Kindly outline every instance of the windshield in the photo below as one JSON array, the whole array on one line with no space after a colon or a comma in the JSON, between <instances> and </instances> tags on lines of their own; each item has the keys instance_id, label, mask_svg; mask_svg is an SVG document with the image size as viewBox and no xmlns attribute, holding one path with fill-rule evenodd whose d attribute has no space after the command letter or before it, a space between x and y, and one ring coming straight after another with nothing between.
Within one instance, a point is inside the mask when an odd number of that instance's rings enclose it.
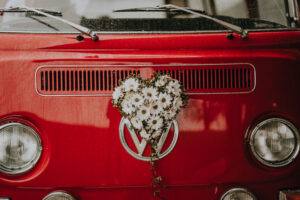
<instances>
[{"instance_id":1,"label":"windshield","mask_svg":"<svg viewBox=\"0 0 300 200\"><path fill-rule=\"evenodd\" d=\"M100 0L33 0L1 0L0 7L4 8L28 6L34 8L41 8L53 11L60 11L62 14L62 18L86 27L94 31L103 32L174 32L178 31L182 32L187 31L212 31L227 30L222 26L212 21L189 13L166 10L142 9L143 8L156 8L158 5L171 4L192 9L249 30L264 29L284 29L298 27L296 7L296 0L180 0ZM34 32L57 33L68 33L79 32L65 24L51 18L32 13L9 12L0 13L0 32Z\"/></svg>"}]
</instances>

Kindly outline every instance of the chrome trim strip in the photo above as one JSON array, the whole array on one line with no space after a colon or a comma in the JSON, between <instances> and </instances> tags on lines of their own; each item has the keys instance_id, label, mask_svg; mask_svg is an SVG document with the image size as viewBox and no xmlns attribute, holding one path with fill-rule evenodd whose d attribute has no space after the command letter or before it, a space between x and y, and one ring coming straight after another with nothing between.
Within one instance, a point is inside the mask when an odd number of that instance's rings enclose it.
<instances>
[{"instance_id":1,"label":"chrome trim strip","mask_svg":"<svg viewBox=\"0 0 300 200\"><path fill-rule=\"evenodd\" d=\"M189 34L208 33L232 33L231 31L225 30L204 30L202 31L123 31L125 32L119 31L114 32L112 31L106 31L108 32L102 31L95 31L95 33L100 34ZM0 31L0 33L12 33L21 34L25 33L28 34L57 34L55 35L64 34L80 34L80 32L75 32L77 31L71 32L56 32L36 31ZM250 32L248 33L255 32L273 32L292 31L300 31L300 28L288 27L289 28L260 29L246 29Z\"/></svg>"},{"instance_id":2,"label":"chrome trim strip","mask_svg":"<svg viewBox=\"0 0 300 200\"><path fill-rule=\"evenodd\" d=\"M82 95L47 95L39 93L38 89L37 88L37 72L42 68L61 67L61 68L68 67L73 67L77 68L84 67L90 68L88 67L108 67L112 68L117 67L169 67L173 66L177 67L196 66L215 66L226 65L224 66L233 65L248 65L252 67L254 72L254 85L252 90L244 92L235 92L205 93L185 93L188 95L200 95L221 94L243 94L252 93L256 88L256 70L253 64L247 63L219 63L215 64L178 64L169 65L171 64L153 65L60 65L48 65L40 66L36 69L35 74L35 90L38 95L46 97L50 96L51 97L62 97L60 96L67 97L65 96L73 97L77 96L88 97L101 96L105 96L109 97L113 95L111 94L102 94Z\"/></svg>"},{"instance_id":3,"label":"chrome trim strip","mask_svg":"<svg viewBox=\"0 0 300 200\"><path fill-rule=\"evenodd\" d=\"M285 119L276 117L272 117L274 118L269 118L260 122L259 123L255 125L255 127L251 132L247 133L247 135L250 134L250 139L249 143L251 150L252 155L260 162L265 165L271 167L281 167L285 166L289 164L293 161L295 160L299 153L300 147L300 137L298 129L293 125L293 123ZM279 162L270 162L265 160L259 156L256 152L254 145L254 136L260 127L272 121L280 122L288 126L292 131L295 137L295 147L291 154L285 159Z\"/></svg>"}]
</instances>

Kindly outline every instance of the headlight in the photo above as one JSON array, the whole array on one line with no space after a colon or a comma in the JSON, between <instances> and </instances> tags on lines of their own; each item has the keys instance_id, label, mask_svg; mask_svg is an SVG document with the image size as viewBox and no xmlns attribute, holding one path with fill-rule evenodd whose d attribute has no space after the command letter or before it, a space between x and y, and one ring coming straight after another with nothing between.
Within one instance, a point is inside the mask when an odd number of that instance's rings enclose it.
<instances>
[{"instance_id":1,"label":"headlight","mask_svg":"<svg viewBox=\"0 0 300 200\"><path fill-rule=\"evenodd\" d=\"M256 200L256 197L249 191L243 188L233 188L235 189L231 189L224 194L221 198L221 200Z\"/></svg>"},{"instance_id":2,"label":"headlight","mask_svg":"<svg viewBox=\"0 0 300 200\"><path fill-rule=\"evenodd\" d=\"M76 199L69 194L61 191L57 191L52 193L51 193L47 195L47 196L42 199L44 200L74 200Z\"/></svg>"},{"instance_id":3,"label":"headlight","mask_svg":"<svg viewBox=\"0 0 300 200\"><path fill-rule=\"evenodd\" d=\"M259 123L252 131L250 137L250 144L251 150L253 154L262 164L273 167L277 167L284 166L288 164L293 161L299 152L299 132L293 124L286 120L279 118L270 118Z\"/></svg>"},{"instance_id":4,"label":"headlight","mask_svg":"<svg viewBox=\"0 0 300 200\"><path fill-rule=\"evenodd\" d=\"M0 126L0 171L7 174L17 174L22 173L31 169L35 165L39 158L41 154L42 147L40 138L36 132L30 127L26 125L15 122L11 122L13 123L8 123Z\"/></svg>"}]
</instances>

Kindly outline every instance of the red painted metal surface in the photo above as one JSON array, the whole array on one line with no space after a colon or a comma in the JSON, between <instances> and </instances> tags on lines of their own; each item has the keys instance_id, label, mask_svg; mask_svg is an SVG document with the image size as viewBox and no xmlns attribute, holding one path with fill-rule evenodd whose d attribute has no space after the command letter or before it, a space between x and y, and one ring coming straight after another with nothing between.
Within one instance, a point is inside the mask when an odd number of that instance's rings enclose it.
<instances>
[{"instance_id":1,"label":"red painted metal surface","mask_svg":"<svg viewBox=\"0 0 300 200\"><path fill-rule=\"evenodd\" d=\"M34 126L41 136L44 147L41 159L32 171L16 176L0 175L0 196L10 196L13 200L28 199L41 199L49 193L56 190L65 190L80 199L152 199L150 169L149 163L138 160L130 156L122 146L119 137L119 125L121 117L117 109L113 108L109 96L70 97L66 96L42 96L37 93L35 87L35 73L38 67L49 65L61 66L72 65L107 65L111 66L122 65L180 65L248 63L254 66L256 71L256 86L254 92L243 94L207 94L191 95L187 108L182 111L177 118L179 125L179 139L173 151L164 158L158 161L158 171L164 178L163 183L169 187L162 192L169 199L219 199L226 190L235 187L244 187L249 189L260 199L265 200L276 199L280 188L300 188L300 161L299 156L288 166L274 169L263 167L256 163L249 154L245 138L248 128L266 116L279 116L290 120L298 129L300 125L300 68L300 31L286 31L284 32L264 32L250 33L248 40L243 40L236 36L234 40L228 40L225 33L193 34L180 34L100 35L100 42L94 42L87 38L80 42L75 39L76 35L24 34L1 33L0 60L0 115L1 123L8 120L20 121Z\"/></svg>"}]
</instances>

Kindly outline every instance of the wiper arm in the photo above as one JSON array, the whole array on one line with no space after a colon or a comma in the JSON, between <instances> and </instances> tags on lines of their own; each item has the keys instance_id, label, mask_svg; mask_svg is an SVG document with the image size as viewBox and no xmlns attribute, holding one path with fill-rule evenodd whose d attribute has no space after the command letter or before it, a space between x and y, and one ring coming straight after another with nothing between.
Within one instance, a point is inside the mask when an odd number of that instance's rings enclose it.
<instances>
[{"instance_id":1,"label":"wiper arm","mask_svg":"<svg viewBox=\"0 0 300 200\"><path fill-rule=\"evenodd\" d=\"M16 7L13 7L5 9L0 9L0 10L1 15L3 13L25 13L23 12L30 13L35 13L35 12L27 10L22 8ZM41 8L37 8L35 9L46 13L47 13L51 15L58 16L62 17L62 13L59 11L54 11Z\"/></svg>"},{"instance_id":2,"label":"wiper arm","mask_svg":"<svg viewBox=\"0 0 300 200\"><path fill-rule=\"evenodd\" d=\"M172 12L184 11L182 12L193 14L210 20L215 22L224 27L240 35L242 39L246 39L248 36L248 31L240 27L235 25L216 18L212 17L208 15L203 11L196 10L173 5L174 4L165 4L167 5L162 5L154 7L142 8L125 9L121 10L117 10L116 12L123 12L142 11L165 11Z\"/></svg>"},{"instance_id":3,"label":"wiper arm","mask_svg":"<svg viewBox=\"0 0 300 200\"><path fill-rule=\"evenodd\" d=\"M185 11L180 10L176 8L163 8L158 6L156 7L150 7L134 8L124 9L114 10L114 12L174 12L179 13L179 12L187 14L192 14ZM190 10L198 13L202 13L204 14L207 13L203 10L193 9L188 9ZM169 3L168 5L170 5Z\"/></svg>"},{"instance_id":4,"label":"wiper arm","mask_svg":"<svg viewBox=\"0 0 300 200\"><path fill-rule=\"evenodd\" d=\"M91 30L87 28L74 23L64 19L47 13L48 12L41 11L41 9L37 9L25 6L23 7L18 7L7 9L2 9L1 8L0 13L7 12L24 12L29 13L27 12L32 12L48 17L64 23L67 24L77 30L83 34L84 34L91 37L93 41L98 41L98 37L96 33ZM51 12L53 12L52 10Z\"/></svg>"}]
</instances>

